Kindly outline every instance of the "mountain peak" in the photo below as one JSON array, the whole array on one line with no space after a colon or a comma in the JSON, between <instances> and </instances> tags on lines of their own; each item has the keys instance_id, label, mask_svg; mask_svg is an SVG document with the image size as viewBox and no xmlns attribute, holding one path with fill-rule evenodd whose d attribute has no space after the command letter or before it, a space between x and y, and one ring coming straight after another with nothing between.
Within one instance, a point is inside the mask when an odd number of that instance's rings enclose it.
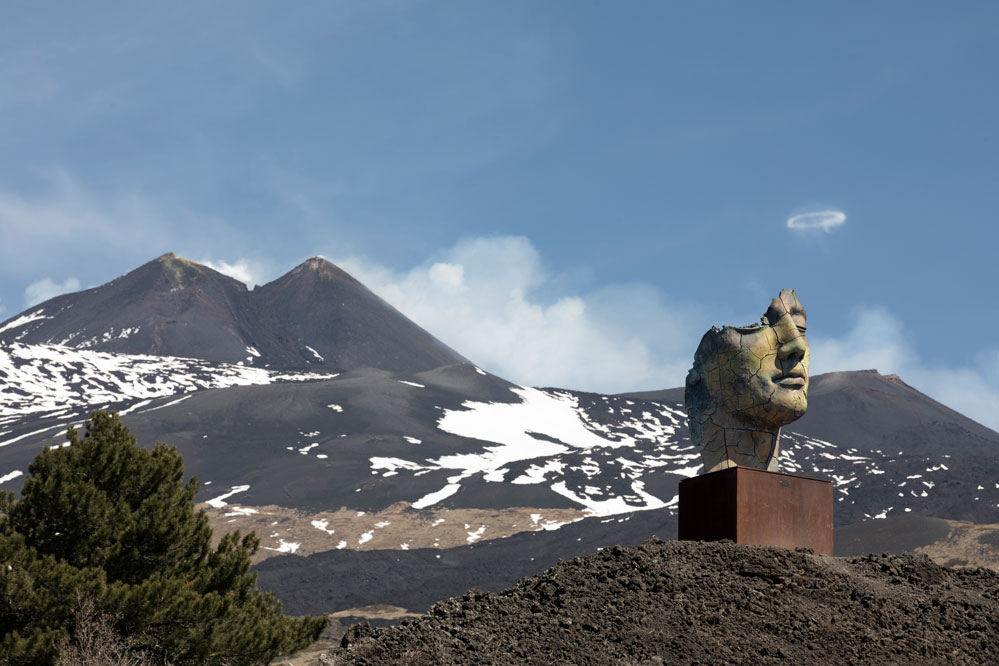
<instances>
[{"instance_id":1,"label":"mountain peak","mask_svg":"<svg viewBox=\"0 0 999 666\"><path fill-rule=\"evenodd\" d=\"M337 267L331 262L321 256L315 256L308 259L295 268L292 272L309 271L316 271L320 272L333 270L337 270Z\"/></svg>"},{"instance_id":2,"label":"mountain peak","mask_svg":"<svg viewBox=\"0 0 999 666\"><path fill-rule=\"evenodd\" d=\"M396 372L418 372L467 361L392 307L343 270L320 256L310 258L282 277L249 292L246 285L211 268L168 252L107 284L79 294L59 296L44 304L45 316L19 328L2 331L2 339L16 339L25 343L53 343L102 351L198 358L216 362L251 364L260 367L295 369L323 366L344 370L369 367Z\"/></svg>"},{"instance_id":3,"label":"mountain peak","mask_svg":"<svg viewBox=\"0 0 999 666\"><path fill-rule=\"evenodd\" d=\"M240 291L246 291L248 286L241 281L210 266L187 259L172 252L167 252L136 270L143 271L159 276L165 276L169 289L184 289L206 281L227 283L228 288L234 288Z\"/></svg>"},{"instance_id":4,"label":"mountain peak","mask_svg":"<svg viewBox=\"0 0 999 666\"><path fill-rule=\"evenodd\" d=\"M318 255L312 257L304 262L303 262L302 266L314 269L320 269L327 266L332 266L333 264L323 257Z\"/></svg>"},{"instance_id":5,"label":"mountain peak","mask_svg":"<svg viewBox=\"0 0 999 666\"><path fill-rule=\"evenodd\" d=\"M168 252L156 258L156 259L152 262L167 266L176 265L193 266L191 267L206 268L203 266L179 256L172 252Z\"/></svg>"},{"instance_id":6,"label":"mountain peak","mask_svg":"<svg viewBox=\"0 0 999 666\"><path fill-rule=\"evenodd\" d=\"M208 267L176 255L172 252L168 252L153 259L150 263L157 265L173 274L177 281L181 283L181 275L185 273L189 273L193 272L200 273L210 269Z\"/></svg>"},{"instance_id":7,"label":"mountain peak","mask_svg":"<svg viewBox=\"0 0 999 666\"><path fill-rule=\"evenodd\" d=\"M278 282L290 278L300 278L314 279L318 278L320 282L327 281L332 281L350 283L357 283L355 279L333 263L321 256L315 256L308 259L290 271L286 276L279 278Z\"/></svg>"}]
</instances>

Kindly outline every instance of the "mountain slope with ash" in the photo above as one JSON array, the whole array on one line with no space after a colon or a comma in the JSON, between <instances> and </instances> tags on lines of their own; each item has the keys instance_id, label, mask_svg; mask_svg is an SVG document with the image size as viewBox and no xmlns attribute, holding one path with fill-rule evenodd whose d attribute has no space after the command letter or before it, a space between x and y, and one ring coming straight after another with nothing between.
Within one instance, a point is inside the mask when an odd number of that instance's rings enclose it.
<instances>
[{"instance_id":1,"label":"mountain slope with ash","mask_svg":"<svg viewBox=\"0 0 999 666\"><path fill-rule=\"evenodd\" d=\"M0 490L18 490L31 461L43 446L63 444L63 431L96 408L116 409L144 446L162 440L178 447L218 530L256 528L262 540L261 578L280 596L322 613L357 605L337 592L336 570L351 571L355 580L342 584L354 599L383 604L385 588L373 585L367 597L354 582L367 576L390 580L393 566L413 572L398 582L399 605L425 604L446 585L506 585L546 564L612 543L636 543L651 533L669 537L675 528L679 481L700 471L700 456L689 440L680 389L623 395L522 387L488 374L460 357L333 265L319 258L307 261L280 279L252 290L206 267L166 254L105 286L52 299L0 324ZM898 516L921 516L999 524L999 435L892 378L871 371L813 376L809 412L783 431L781 469L834 481L836 527ZM984 535L965 531L958 559L985 561L974 540ZM929 523L916 523L910 539L928 546L940 542L917 533ZM451 561L477 574L467 579L447 574ZM878 539L877 530L859 529L859 543ZM333 574L318 584L307 565Z\"/></svg>"},{"instance_id":2,"label":"mountain slope with ash","mask_svg":"<svg viewBox=\"0 0 999 666\"><path fill-rule=\"evenodd\" d=\"M306 556L281 555L267 559L254 567L260 588L275 593L288 613L295 615L316 614L378 604L388 604L421 614L441 598L462 594L473 587L497 593L522 578L547 569L562 560L590 553L612 544L629 545L639 544L653 535L666 539L676 538L677 517L668 510L653 510L609 518L590 518L565 525L556 530L523 531L511 536L449 548L423 548L411 550L331 550Z\"/></svg>"},{"instance_id":3,"label":"mountain slope with ash","mask_svg":"<svg viewBox=\"0 0 999 666\"><path fill-rule=\"evenodd\" d=\"M927 555L936 562L952 567L983 567L999 572L999 524L984 524L950 520L908 514L881 520L868 521L841 527L836 530L835 550L837 555L859 555L869 553L889 552L893 553L912 552Z\"/></svg>"},{"instance_id":4,"label":"mountain slope with ash","mask_svg":"<svg viewBox=\"0 0 999 666\"><path fill-rule=\"evenodd\" d=\"M59 443L66 425L82 418L88 396L125 413L123 419L144 444L164 440L182 451L188 471L206 483L198 498L204 502L239 489L235 497L218 503L220 523L247 528L274 505L303 515L260 533L269 552L313 553L338 548L454 547L455 526L424 514L446 510L477 510L459 539L472 543L524 531L547 529L588 516L602 518L658 509L676 514L678 482L700 470L699 456L691 444L680 405L639 398L519 387L463 363L411 375L364 369L314 381L289 383L260 369L163 359L171 367L153 371L156 360L15 343L1 348L10 351L4 391L10 394L24 377L38 375L79 388L71 393L77 409L63 410L50 399L33 395L38 387L25 383L23 403L6 399L0 415L0 485L14 491L40 446ZM908 513L984 523L999 523L999 457L984 452L999 449L999 436L959 438L949 439L947 448L886 449L878 437L866 448L788 428L783 437L782 470L832 479L835 486L837 526ZM857 427L835 391L814 397L810 411L827 421ZM890 422L898 412L892 401L879 402L883 391L867 390L871 411ZM871 373L840 373L842 378L893 389L892 381ZM904 411L919 412L921 403L936 404L909 388ZM338 522L349 509L368 513L371 521ZM893 435L868 414L865 427L885 438ZM190 391L201 386L263 383L279 380L285 383ZM978 425L956 414L954 429ZM537 519L503 521L505 512ZM60 355L56 357L36 358L42 349ZM26 414L37 406L55 411Z\"/></svg>"},{"instance_id":5,"label":"mountain slope with ash","mask_svg":"<svg viewBox=\"0 0 999 666\"><path fill-rule=\"evenodd\" d=\"M440 665L506 664L652 665L668 663L713 664L828 663L991 664L999 652L999 574L986 570L954 570L941 567L921 555L888 555L846 559L817 556L804 552L720 543L650 541L635 547L613 547L557 565L497 595L476 591L436 604L426 615L398 626L373 630L361 624L350 629L341 647L326 655L326 662L342 666L375 664Z\"/></svg>"},{"instance_id":6,"label":"mountain slope with ash","mask_svg":"<svg viewBox=\"0 0 999 666\"><path fill-rule=\"evenodd\" d=\"M94 406L129 405L129 412L141 407L134 401L172 396L206 389L265 384L284 381L312 381L336 377L337 373L287 372L178 357L98 352L44 344L27 345L0 341L0 417L5 423L26 415L42 419Z\"/></svg>"},{"instance_id":7,"label":"mountain slope with ash","mask_svg":"<svg viewBox=\"0 0 999 666\"><path fill-rule=\"evenodd\" d=\"M416 372L467 361L347 274L323 258L311 258L281 278L251 291L243 284L212 269L168 253L102 286L50 299L0 324L0 341L56 345L97 351L179 357L284 370L318 369L339 371L370 367L399 372Z\"/></svg>"},{"instance_id":8,"label":"mountain slope with ash","mask_svg":"<svg viewBox=\"0 0 999 666\"><path fill-rule=\"evenodd\" d=\"M183 259L171 253L162 256L106 284L79 292L56 296L3 323L0 327L0 340L36 344L49 344L96 351L197 358L232 363L244 360L252 333L248 290L242 283L209 268Z\"/></svg>"},{"instance_id":9,"label":"mountain slope with ash","mask_svg":"<svg viewBox=\"0 0 999 666\"><path fill-rule=\"evenodd\" d=\"M810 437L868 450L903 448L908 455L938 456L947 453L999 456L999 434L913 388L895 375L882 375L876 370L830 372L810 377L808 394L809 406L804 416L783 428L784 433L806 433ZM685 390L681 388L621 394L617 397L658 401L670 404L683 403Z\"/></svg>"},{"instance_id":10,"label":"mountain slope with ash","mask_svg":"<svg viewBox=\"0 0 999 666\"><path fill-rule=\"evenodd\" d=\"M346 370L369 367L395 372L417 372L467 361L384 301L351 276L325 259L312 258L278 279L254 290L251 294L257 313L259 330L266 331L268 337L261 350L271 363L283 367L300 367L303 357L309 366L319 364Z\"/></svg>"}]
</instances>

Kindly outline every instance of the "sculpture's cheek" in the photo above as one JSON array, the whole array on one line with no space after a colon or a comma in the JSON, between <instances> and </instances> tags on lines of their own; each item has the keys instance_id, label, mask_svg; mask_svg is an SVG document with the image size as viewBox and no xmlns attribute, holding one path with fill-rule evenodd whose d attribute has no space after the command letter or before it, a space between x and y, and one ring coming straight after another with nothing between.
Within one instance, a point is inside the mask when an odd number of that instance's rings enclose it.
<instances>
[{"instance_id":1,"label":"sculpture's cheek","mask_svg":"<svg viewBox=\"0 0 999 666\"><path fill-rule=\"evenodd\" d=\"M752 411L769 400L773 392L771 379L774 373L777 341L775 332L769 327L762 327L751 331L731 329L724 329L723 344L719 345L718 358L719 377L718 386L722 404L729 405L732 410L738 412Z\"/></svg>"}]
</instances>

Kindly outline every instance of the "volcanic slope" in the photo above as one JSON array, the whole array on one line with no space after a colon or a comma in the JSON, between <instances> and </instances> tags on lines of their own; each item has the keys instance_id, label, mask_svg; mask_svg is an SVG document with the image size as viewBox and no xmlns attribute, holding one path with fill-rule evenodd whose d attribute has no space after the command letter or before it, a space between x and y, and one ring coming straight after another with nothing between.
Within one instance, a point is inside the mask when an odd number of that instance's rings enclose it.
<instances>
[{"instance_id":1,"label":"volcanic slope","mask_svg":"<svg viewBox=\"0 0 999 666\"><path fill-rule=\"evenodd\" d=\"M0 342L55 345L82 350L192 358L273 369L340 371L368 367L401 372L416 372L467 361L341 270L323 258L311 258L281 278L251 291L243 284L212 269L168 253L102 286L50 299L0 324Z\"/></svg>"},{"instance_id":2,"label":"volcanic slope","mask_svg":"<svg viewBox=\"0 0 999 666\"><path fill-rule=\"evenodd\" d=\"M228 526L264 528L251 522L272 514L280 529L261 530L265 547L307 554L335 548L390 549L451 546L508 536L519 531L548 529L589 516L600 519L659 508L675 514L679 481L696 473L701 463L691 444L680 405L632 397L518 387L464 363L413 374L364 369L307 382L286 382L299 373L269 375L261 369L100 353L15 343L0 348L0 368L6 396L0 421L0 484L15 491L28 464L42 446L59 443L66 424L79 421L90 397L119 410L142 443L166 441L180 448L189 472L204 482L199 500L211 500ZM867 428L882 435L861 447L796 430L784 432L782 469L832 479L835 485L837 525L908 513L984 523L999 523L999 457L985 454L981 439L999 450L999 434L969 435L969 454L961 438L949 439L947 448L887 449L894 435L868 415ZM852 415L834 391L814 398L810 408L828 423L851 423ZM885 391L867 390L870 412L893 421L894 402L880 400ZM873 373L842 373L860 383L895 391L896 383ZM54 401L44 387L57 388L61 381L79 388ZM905 409L918 414L921 394L908 388ZM955 430L978 425L955 414L950 422ZM475 511L450 520L436 513L450 510ZM140 369L158 361L176 368ZM845 391L856 384L837 376ZM212 384L229 388L188 391ZM61 408L73 398L76 409Z\"/></svg>"},{"instance_id":3,"label":"volcanic slope","mask_svg":"<svg viewBox=\"0 0 999 666\"><path fill-rule=\"evenodd\" d=\"M696 664L991 664L999 652L999 574L988 570L954 570L941 567L922 555L873 555L852 559L823 557L804 552L721 543L665 542L654 539L634 547L616 547L561 563L542 574L525 579L498 595L476 591L435 604L423 617L403 621L401 626L372 630L364 624L350 628L342 644L324 657L327 664L436 666L513 663L546 666L550 664L650 666L675 663Z\"/></svg>"},{"instance_id":4,"label":"volcanic slope","mask_svg":"<svg viewBox=\"0 0 999 666\"><path fill-rule=\"evenodd\" d=\"M167 255L105 286L60 298L96 298L103 289L120 289L124 311L148 309L152 329L173 337L185 315L199 328L201 317L216 317L204 326L238 331L251 324L285 345L290 339L305 346L268 347L264 337L239 337L240 362L224 364L193 348L184 353L198 358L144 354L100 351L97 344L126 344L136 332L87 333L80 348L69 346L78 338L43 337L41 326L66 331L87 318L85 302L51 300L4 323L0 343L0 490L18 490L31 460L43 446L62 443L65 426L79 423L90 408L114 408L145 446L162 440L178 447L217 528L253 528L263 539L262 557L286 552L267 563L275 592L330 611L344 608L331 589L358 590L358 581L335 577L310 600L299 594L314 587L303 554L334 564L352 552L369 561L375 579L389 566L426 560L427 579L440 575L440 594L459 592L478 581L448 574L447 561L462 562L462 570L482 571L489 561L502 568L488 585L507 585L539 565L617 541L635 543L651 533L670 537L675 529L678 483L700 470L699 456L689 440L680 389L619 396L516 386L450 354L436 355L443 347L323 260L310 260L279 280L249 292L213 270ZM916 515L999 524L999 436L892 378L870 371L813 376L809 414L783 431L781 470L832 479L835 487L837 527L892 516ZM394 329L430 368L415 370L391 369L394 355L364 348L359 329L366 327ZM337 369L327 348L312 344L326 326L336 328L326 336L342 346L338 363L370 363L353 369ZM311 371L281 368L284 353L295 353ZM425 581L413 579L411 601L429 603L419 590ZM523 557L510 555L506 543L525 548ZM136 274L147 287L126 290ZM310 329L312 312L322 324ZM154 308L161 300L176 310Z\"/></svg>"}]
</instances>

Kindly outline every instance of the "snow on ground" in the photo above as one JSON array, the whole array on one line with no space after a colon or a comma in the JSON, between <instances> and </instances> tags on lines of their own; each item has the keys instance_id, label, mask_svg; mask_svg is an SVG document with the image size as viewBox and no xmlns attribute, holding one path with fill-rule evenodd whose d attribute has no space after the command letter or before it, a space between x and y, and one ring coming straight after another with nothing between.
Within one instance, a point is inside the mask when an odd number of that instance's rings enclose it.
<instances>
[{"instance_id":1,"label":"snow on ground","mask_svg":"<svg viewBox=\"0 0 999 666\"><path fill-rule=\"evenodd\" d=\"M0 484L2 484L12 480L23 475L23 472L19 470L15 470L11 472L0 477Z\"/></svg>"},{"instance_id":2,"label":"snow on ground","mask_svg":"<svg viewBox=\"0 0 999 666\"><path fill-rule=\"evenodd\" d=\"M654 468L676 468L683 475L691 475L691 462L698 456L690 451L690 446L674 437L678 421L673 409L661 408L657 414L646 412L612 427L593 421L579 404L578 398L570 392L518 387L510 390L521 400L511 403L466 401L460 409L445 410L436 425L445 432L483 442L481 450L420 460L374 457L370 459L372 469L387 477L403 471L419 474L434 470L454 470L445 486L413 501L413 508L429 507L457 493L465 479L481 474L485 481L520 485L547 484L552 491L576 502L593 515L606 515L670 506L667 502L647 492L639 477ZM639 456L604 470L588 452L608 453L615 450L630 452ZM603 474L607 483L602 487L592 484L581 486L569 478ZM523 470L507 479L507 472L519 463ZM524 467L525 461L536 461Z\"/></svg>"},{"instance_id":3,"label":"snow on ground","mask_svg":"<svg viewBox=\"0 0 999 666\"><path fill-rule=\"evenodd\" d=\"M427 459L419 454L427 446L408 448L406 458L371 457L371 473L386 479L400 474L418 476L442 469L449 473L443 486L414 499L413 508L428 508L460 492L465 481L474 477L490 484L540 485L582 507L589 515L608 516L661 507L675 512L678 503L675 492L647 482L664 474L690 478L702 469L699 454L686 435L683 406L566 391L517 387L512 389L514 402L464 402L460 408L443 410L435 424L440 430L470 440L469 445L452 454ZM338 374L290 373L183 358L103 353L51 345L26 345L19 342L0 342L0 447L47 432L55 434L81 418L82 409L105 405L122 406L121 413L143 413L177 404L198 390L231 386L330 379ZM780 471L832 478L838 503L852 504L857 495L850 492L878 477L909 504L926 499L934 490L933 474L948 472L947 463L932 458L894 478L890 452L858 450L786 430L781 439ZM299 433L305 440L287 449L326 460L328 454L316 454L318 432ZM47 418L52 425L26 434L9 426L26 416ZM4 329L12 330L46 318L41 308L10 323ZM230 492L210 500L226 507L224 499L249 487L233 486ZM894 507L873 507L870 518L886 517ZM22 473L16 470L0 477L0 483L11 481ZM413 446L423 442L414 436L398 435ZM413 381L395 380L410 387L427 388ZM326 406L339 414L344 408L332 402ZM552 522L544 527L553 530L563 523ZM256 358L255 349L246 348L251 358ZM984 487L999 486L990 478Z\"/></svg>"},{"instance_id":4,"label":"snow on ground","mask_svg":"<svg viewBox=\"0 0 999 666\"><path fill-rule=\"evenodd\" d=\"M445 485L445 487L435 492L430 493L412 503L412 507L418 509L429 507L458 492L462 486L459 483Z\"/></svg>"},{"instance_id":5,"label":"snow on ground","mask_svg":"<svg viewBox=\"0 0 999 666\"><path fill-rule=\"evenodd\" d=\"M217 509L227 506L227 504L224 500L236 494L249 490L250 486L248 485L241 485L237 486L232 486L228 492L206 501L206 503Z\"/></svg>"},{"instance_id":6,"label":"snow on ground","mask_svg":"<svg viewBox=\"0 0 999 666\"><path fill-rule=\"evenodd\" d=\"M328 519L323 519L321 520L312 520L311 523L312 526L331 535L335 533L335 529L329 529L327 528L329 521Z\"/></svg>"},{"instance_id":7,"label":"snow on ground","mask_svg":"<svg viewBox=\"0 0 999 666\"><path fill-rule=\"evenodd\" d=\"M294 542L288 542L283 539L279 539L279 546L276 548L264 547L262 549L274 551L281 553L295 553L299 548L301 544Z\"/></svg>"},{"instance_id":8,"label":"snow on ground","mask_svg":"<svg viewBox=\"0 0 999 666\"><path fill-rule=\"evenodd\" d=\"M214 363L197 359L144 355L130 355L90 351L52 345L31 345L0 342L0 416L51 413L68 409L125 402L131 400L148 400L205 389L242 385L256 385L292 381L308 381L331 378L337 375L314 373L285 373L238 365ZM141 405L130 405L127 411L138 409ZM40 310L21 319L41 314Z\"/></svg>"},{"instance_id":9,"label":"snow on ground","mask_svg":"<svg viewBox=\"0 0 999 666\"><path fill-rule=\"evenodd\" d=\"M232 506L229 511L223 514L225 517L242 516L246 516L258 514L258 510L250 507Z\"/></svg>"},{"instance_id":10,"label":"snow on ground","mask_svg":"<svg viewBox=\"0 0 999 666\"><path fill-rule=\"evenodd\" d=\"M142 400L133 404L127 408L119 411L119 415L125 415L135 411L150 404L153 400Z\"/></svg>"},{"instance_id":11,"label":"snow on ground","mask_svg":"<svg viewBox=\"0 0 999 666\"><path fill-rule=\"evenodd\" d=\"M185 395L177 399L145 410L139 413L146 413L173 406L178 404L190 398L190 395Z\"/></svg>"},{"instance_id":12,"label":"snow on ground","mask_svg":"<svg viewBox=\"0 0 999 666\"><path fill-rule=\"evenodd\" d=\"M648 509L678 510L678 495L675 489L652 491L650 487L661 488L662 474L674 475L675 483L698 474L702 468L700 455L687 436L682 406L555 390L516 387L511 390L519 400L512 402L466 402L458 409L445 409L436 424L442 431L481 443L440 457L370 457L371 470L384 478L401 474L417 476L440 470L451 472L443 486L413 500L413 508L429 508L460 492L467 479L513 485L541 485L580 506L588 515L609 517ZM902 479L891 481L889 456L881 451L862 451L793 432L785 432L781 440L780 471L832 478L838 502L853 503L850 492L875 477L897 485ZM933 489L933 481L914 478L898 487L909 501L926 498ZM947 467L945 463L930 459L917 470L928 476ZM886 515L893 509L887 506L875 510L872 516Z\"/></svg>"},{"instance_id":13,"label":"snow on ground","mask_svg":"<svg viewBox=\"0 0 999 666\"><path fill-rule=\"evenodd\" d=\"M65 431L69 422L65 422L28 432L7 440L0 441L0 447L3 447L24 439L50 431Z\"/></svg>"},{"instance_id":14,"label":"snow on ground","mask_svg":"<svg viewBox=\"0 0 999 666\"><path fill-rule=\"evenodd\" d=\"M0 333L22 327L32 322L52 318L44 315L44 309L39 309L34 312L23 315L11 321L2 327L0 327Z\"/></svg>"},{"instance_id":15,"label":"snow on ground","mask_svg":"<svg viewBox=\"0 0 999 666\"><path fill-rule=\"evenodd\" d=\"M666 507L667 503L644 491L644 484L640 481L633 481L631 485L632 494L644 501L644 505L637 507L628 503L623 495L604 500L595 500L585 495L578 495L567 488L564 480L552 485L552 490L558 494L562 495L573 501L585 506L589 514L595 516L608 516L631 512L642 509L657 509Z\"/></svg>"},{"instance_id":16,"label":"snow on ground","mask_svg":"<svg viewBox=\"0 0 999 666\"><path fill-rule=\"evenodd\" d=\"M140 331L142 327L126 328L117 331L112 327L110 329L83 341L75 343L73 347L77 349L86 349L103 342L107 342L114 339L126 339L135 333ZM72 333L64 339L59 341L55 341L55 345L65 346L78 337L79 333ZM22 337L18 335L18 340Z\"/></svg>"}]
</instances>

